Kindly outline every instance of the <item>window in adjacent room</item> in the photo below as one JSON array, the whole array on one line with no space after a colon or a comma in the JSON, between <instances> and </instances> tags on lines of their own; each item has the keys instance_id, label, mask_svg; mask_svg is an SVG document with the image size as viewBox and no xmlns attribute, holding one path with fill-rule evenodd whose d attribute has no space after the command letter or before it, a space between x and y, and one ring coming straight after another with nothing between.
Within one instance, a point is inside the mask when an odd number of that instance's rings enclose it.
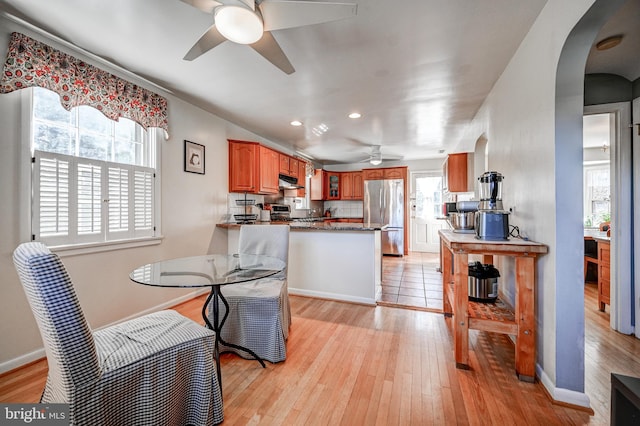
<instances>
[{"instance_id":1,"label":"window in adjacent room","mask_svg":"<svg viewBox=\"0 0 640 426\"><path fill-rule=\"evenodd\" d=\"M610 221L611 215L610 151L611 141L615 140L614 131L611 125L612 117L610 113L584 115L583 120L583 182L584 194L583 198L584 226L588 228L598 228L601 223Z\"/></svg>"},{"instance_id":2,"label":"window in adjacent room","mask_svg":"<svg viewBox=\"0 0 640 426\"><path fill-rule=\"evenodd\" d=\"M155 164L156 156L155 129L144 130L140 125L123 117L117 122L109 119L96 109L88 106L80 106L68 111L61 106L58 94L35 86L32 90L31 146L34 159L33 175L32 226L34 239L55 246L110 242L155 236L156 176Z\"/></svg>"}]
</instances>

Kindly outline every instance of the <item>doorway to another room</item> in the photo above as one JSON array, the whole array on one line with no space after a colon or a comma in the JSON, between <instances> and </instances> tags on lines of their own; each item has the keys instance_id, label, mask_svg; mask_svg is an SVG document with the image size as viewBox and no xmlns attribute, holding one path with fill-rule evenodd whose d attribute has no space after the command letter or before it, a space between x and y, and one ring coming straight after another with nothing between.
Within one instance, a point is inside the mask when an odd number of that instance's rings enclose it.
<instances>
[{"instance_id":1,"label":"doorway to another room","mask_svg":"<svg viewBox=\"0 0 640 426\"><path fill-rule=\"evenodd\" d=\"M448 227L447 222L438 218L442 216L443 199L442 194L442 173L435 172L417 172L411 173L410 208L410 254L400 257L383 256L382 291L378 304L403 308L442 312L442 279L439 269L439 241L438 230Z\"/></svg>"},{"instance_id":2,"label":"doorway to another room","mask_svg":"<svg viewBox=\"0 0 640 426\"><path fill-rule=\"evenodd\" d=\"M438 230L443 229L447 227L446 221L442 220L443 203L442 188L442 175L436 172L416 172L411 174L410 219L410 250L416 252L439 253L440 245L439 241Z\"/></svg>"}]
</instances>

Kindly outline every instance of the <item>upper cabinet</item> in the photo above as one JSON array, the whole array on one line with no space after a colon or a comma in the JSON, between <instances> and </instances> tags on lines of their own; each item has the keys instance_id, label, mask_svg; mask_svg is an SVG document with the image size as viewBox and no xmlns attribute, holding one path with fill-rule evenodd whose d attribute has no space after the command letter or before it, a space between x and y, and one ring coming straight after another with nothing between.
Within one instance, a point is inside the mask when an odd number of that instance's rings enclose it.
<instances>
[{"instance_id":1,"label":"upper cabinet","mask_svg":"<svg viewBox=\"0 0 640 426\"><path fill-rule=\"evenodd\" d=\"M259 143L229 140L229 192L256 192L259 184Z\"/></svg>"},{"instance_id":2,"label":"upper cabinet","mask_svg":"<svg viewBox=\"0 0 640 426\"><path fill-rule=\"evenodd\" d=\"M357 172L343 172L341 175L342 196L341 197L342 200L362 200L363 198L364 187L363 178L363 173L359 171Z\"/></svg>"},{"instance_id":3,"label":"upper cabinet","mask_svg":"<svg viewBox=\"0 0 640 426\"><path fill-rule=\"evenodd\" d=\"M278 193L279 153L255 142L233 140L229 140L229 192L245 192L265 194L274 194Z\"/></svg>"},{"instance_id":4,"label":"upper cabinet","mask_svg":"<svg viewBox=\"0 0 640 426\"><path fill-rule=\"evenodd\" d=\"M306 185L306 162L302 160L296 160L298 163L298 174L297 176L299 185L305 187ZM297 197L303 197L305 196L306 188L302 188L297 190Z\"/></svg>"},{"instance_id":5,"label":"upper cabinet","mask_svg":"<svg viewBox=\"0 0 640 426\"><path fill-rule=\"evenodd\" d=\"M364 196L364 181L369 180L392 179L403 179L407 188L408 168L404 165L403 167L367 169L361 171L347 172L331 172L320 169L316 170L314 176L311 181L311 200L363 200Z\"/></svg>"},{"instance_id":6,"label":"upper cabinet","mask_svg":"<svg viewBox=\"0 0 640 426\"><path fill-rule=\"evenodd\" d=\"M473 191L474 187L473 182L473 155L469 153L458 153L456 154L449 154L443 166L443 189L449 192L468 192Z\"/></svg>"},{"instance_id":7,"label":"upper cabinet","mask_svg":"<svg viewBox=\"0 0 640 426\"><path fill-rule=\"evenodd\" d=\"M326 196L325 177L326 172L321 169L316 169L310 183L310 199L313 201L319 201L326 200L327 194Z\"/></svg>"},{"instance_id":8,"label":"upper cabinet","mask_svg":"<svg viewBox=\"0 0 640 426\"><path fill-rule=\"evenodd\" d=\"M365 169L362 171L363 175L363 180L369 180L392 179L407 179L407 172L408 168L405 166L400 167L385 168L369 169Z\"/></svg>"},{"instance_id":9,"label":"upper cabinet","mask_svg":"<svg viewBox=\"0 0 640 426\"><path fill-rule=\"evenodd\" d=\"M377 180L384 179L384 172L382 168L378 168L380 169L364 169L363 172L363 179L366 180Z\"/></svg>"},{"instance_id":10,"label":"upper cabinet","mask_svg":"<svg viewBox=\"0 0 640 426\"><path fill-rule=\"evenodd\" d=\"M260 179L259 192L265 194L277 194L279 191L279 181L278 177L279 167L279 153L271 149L264 146L259 146L260 154Z\"/></svg>"},{"instance_id":11,"label":"upper cabinet","mask_svg":"<svg viewBox=\"0 0 640 426\"><path fill-rule=\"evenodd\" d=\"M289 156L285 154L279 153L279 173L296 178L300 178L299 173L299 164L301 162L297 159ZM302 177L304 178L304 174Z\"/></svg>"},{"instance_id":12,"label":"upper cabinet","mask_svg":"<svg viewBox=\"0 0 640 426\"><path fill-rule=\"evenodd\" d=\"M341 199L341 183L340 185L341 177L341 173L337 172L332 172L328 171L325 175L325 182L327 189L327 196L326 200L337 200Z\"/></svg>"}]
</instances>

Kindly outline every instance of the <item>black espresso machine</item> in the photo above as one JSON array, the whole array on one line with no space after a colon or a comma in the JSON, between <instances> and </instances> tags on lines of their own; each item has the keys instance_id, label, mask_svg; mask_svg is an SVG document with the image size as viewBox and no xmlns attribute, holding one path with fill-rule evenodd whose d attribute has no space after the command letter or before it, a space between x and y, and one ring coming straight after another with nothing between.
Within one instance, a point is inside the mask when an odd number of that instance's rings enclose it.
<instances>
[{"instance_id":1,"label":"black espresso machine","mask_svg":"<svg viewBox=\"0 0 640 426\"><path fill-rule=\"evenodd\" d=\"M503 211L502 196L502 183L504 176L494 170L483 174L478 178L480 191L480 201L478 206L478 210L475 214L475 228L476 238L487 240L507 240L509 235L509 212Z\"/></svg>"}]
</instances>

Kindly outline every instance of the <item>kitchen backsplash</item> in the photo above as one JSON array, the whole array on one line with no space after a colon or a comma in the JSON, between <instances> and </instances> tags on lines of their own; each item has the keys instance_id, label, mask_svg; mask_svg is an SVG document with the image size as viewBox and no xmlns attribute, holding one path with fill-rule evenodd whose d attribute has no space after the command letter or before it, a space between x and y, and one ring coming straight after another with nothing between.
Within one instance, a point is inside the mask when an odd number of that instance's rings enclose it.
<instances>
[{"instance_id":1,"label":"kitchen backsplash","mask_svg":"<svg viewBox=\"0 0 640 426\"><path fill-rule=\"evenodd\" d=\"M332 217L347 218L363 218L363 201L324 201L324 210L331 209Z\"/></svg>"},{"instance_id":2,"label":"kitchen backsplash","mask_svg":"<svg viewBox=\"0 0 640 426\"><path fill-rule=\"evenodd\" d=\"M255 204L268 202L271 203L281 203L290 205L292 218L315 216L323 216L326 209L331 209L331 216L341 218L363 218L363 201L310 201L308 206L300 204L305 199L298 199L290 197L280 197L270 196L266 198L262 195L250 194L246 194L246 200L254 200L254 204L245 211L245 207L236 205L236 200L245 200L245 193L229 193L227 197L227 216L223 218L223 222L234 222L233 215L249 213L259 215L260 211Z\"/></svg>"}]
</instances>

